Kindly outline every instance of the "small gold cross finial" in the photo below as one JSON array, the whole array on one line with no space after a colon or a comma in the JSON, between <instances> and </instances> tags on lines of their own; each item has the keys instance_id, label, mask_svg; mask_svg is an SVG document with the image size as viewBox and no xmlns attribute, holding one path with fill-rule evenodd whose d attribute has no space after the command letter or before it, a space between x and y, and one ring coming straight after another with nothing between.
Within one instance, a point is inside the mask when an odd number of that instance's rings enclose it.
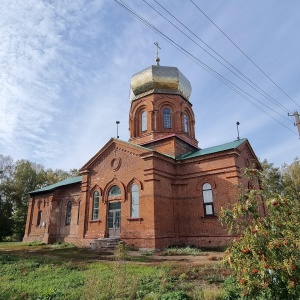
<instances>
[{"instance_id":1,"label":"small gold cross finial","mask_svg":"<svg viewBox=\"0 0 300 300\"><path fill-rule=\"evenodd\" d=\"M156 47L156 62L159 67L160 58L158 56L159 50L157 49L161 49L159 46L158 42L154 43L154 44Z\"/></svg>"}]
</instances>

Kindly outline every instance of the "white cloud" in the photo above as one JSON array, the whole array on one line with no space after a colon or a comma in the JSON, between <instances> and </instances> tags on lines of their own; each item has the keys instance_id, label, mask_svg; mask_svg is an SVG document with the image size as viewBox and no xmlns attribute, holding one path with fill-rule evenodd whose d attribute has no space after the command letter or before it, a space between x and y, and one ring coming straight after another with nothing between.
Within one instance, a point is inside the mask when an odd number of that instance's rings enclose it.
<instances>
[{"instance_id":1,"label":"white cloud","mask_svg":"<svg viewBox=\"0 0 300 300\"><path fill-rule=\"evenodd\" d=\"M1 3L0 39L0 153L15 158L26 158L53 168L79 168L112 137L116 135L116 120L121 121L119 128L120 138L128 140L129 87L130 79L133 74L154 63L155 55L154 42L158 41L162 49L160 53L161 64L177 66L192 83L193 89L191 100L196 117L196 132L200 147L207 147L236 139L236 121L240 122L241 137L248 137L262 158L268 155L276 162L289 156L294 158L298 152L298 139L268 116L254 107L221 83L132 16L113 1L87 0L69 0L33 1L12 0ZM201 8L247 53L277 82L293 94L297 101L300 64L298 53L299 45L299 4L288 5L278 1L278 7L268 0L263 5L257 0L247 4L234 0L225 2L201 2ZM296 109L293 103L277 89L198 12L189 4L183 5L166 0L161 2L200 36L211 44L233 64L292 111ZM210 59L197 47L179 33L140 1L126 1L158 28L195 55L249 91L250 89ZM275 106L252 91L256 97L272 107ZM278 119L295 130L286 120L274 115ZM283 143L286 147L277 146Z\"/></svg>"},{"instance_id":2,"label":"white cloud","mask_svg":"<svg viewBox=\"0 0 300 300\"><path fill-rule=\"evenodd\" d=\"M0 95L1 99L0 114L0 137L3 142L3 146L8 152L12 150L11 144L19 145L21 149L17 151L18 158L33 155L33 159L43 160L47 157L51 157L51 153L55 154L49 145L49 139L51 135L48 131L62 112L62 92L66 85L71 85L74 80L81 76L81 70L78 66L80 55L84 55L83 50L72 41L69 35L71 27L76 33L76 28L80 28L82 21L86 22L86 17L91 14L90 9L101 9L100 1L70 1L66 2L56 1L11 1L3 4L0 25L0 66L1 70L0 81ZM25 145L21 146L19 141L34 140L36 149L35 151ZM44 151L38 151L40 147ZM73 61L69 58L73 56ZM55 140L50 143L55 144Z\"/></svg>"}]
</instances>

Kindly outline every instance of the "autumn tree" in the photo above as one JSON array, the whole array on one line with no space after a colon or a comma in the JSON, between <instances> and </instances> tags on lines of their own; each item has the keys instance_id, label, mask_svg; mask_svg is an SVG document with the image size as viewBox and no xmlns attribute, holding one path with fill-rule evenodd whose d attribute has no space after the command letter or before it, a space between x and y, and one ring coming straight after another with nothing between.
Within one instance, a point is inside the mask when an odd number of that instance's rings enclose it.
<instances>
[{"instance_id":1,"label":"autumn tree","mask_svg":"<svg viewBox=\"0 0 300 300\"><path fill-rule=\"evenodd\" d=\"M300 196L295 189L291 190L285 178L281 175L280 171L264 161L264 171L253 169L246 170L245 175L251 183L252 189L242 189L236 203L231 207L222 209L220 216L221 222L232 232L240 236L240 238L232 242L227 249L225 257L225 263L232 268L236 290L242 299L300 299L300 293ZM259 211L264 204L267 214L264 218Z\"/></svg>"}]
</instances>

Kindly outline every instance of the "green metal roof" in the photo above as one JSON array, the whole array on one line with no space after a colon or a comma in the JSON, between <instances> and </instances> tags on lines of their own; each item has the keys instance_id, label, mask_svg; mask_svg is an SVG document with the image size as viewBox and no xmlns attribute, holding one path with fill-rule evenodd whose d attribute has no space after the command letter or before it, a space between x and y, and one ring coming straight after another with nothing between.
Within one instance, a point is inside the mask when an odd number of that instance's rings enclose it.
<instances>
[{"instance_id":1,"label":"green metal roof","mask_svg":"<svg viewBox=\"0 0 300 300\"><path fill-rule=\"evenodd\" d=\"M180 160L187 159L201 156L214 153L220 152L232 149L235 149L248 140L245 138L243 139L235 140L235 141L227 143L220 145L207 148L198 150L193 152L190 152L181 156L176 159Z\"/></svg>"},{"instance_id":2,"label":"green metal roof","mask_svg":"<svg viewBox=\"0 0 300 300\"><path fill-rule=\"evenodd\" d=\"M78 176L78 177L69 178L51 185L44 187L40 189L29 192L30 195L39 193L48 192L52 191L59 187L76 183L82 182L82 176Z\"/></svg>"},{"instance_id":3,"label":"green metal roof","mask_svg":"<svg viewBox=\"0 0 300 300\"><path fill-rule=\"evenodd\" d=\"M181 160L193 158L206 155L209 154L220 152L232 149L235 149L247 141L246 137L245 139L242 139L227 143L220 145L202 149L182 155L181 156L177 158L177 160ZM40 189L29 192L30 195L50 192L54 190L59 187L73 184L82 182L82 176L78 176L78 177L69 178L51 185L44 187ZM147 150L152 150L148 148L128 142L122 141L123 142L142 149Z\"/></svg>"}]
</instances>

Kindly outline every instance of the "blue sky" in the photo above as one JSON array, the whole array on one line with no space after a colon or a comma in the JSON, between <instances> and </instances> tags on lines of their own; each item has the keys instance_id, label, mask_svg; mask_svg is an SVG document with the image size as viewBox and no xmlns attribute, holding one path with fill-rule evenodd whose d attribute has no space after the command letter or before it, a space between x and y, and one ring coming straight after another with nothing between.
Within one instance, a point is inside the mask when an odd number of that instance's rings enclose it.
<instances>
[{"instance_id":1,"label":"blue sky","mask_svg":"<svg viewBox=\"0 0 300 300\"><path fill-rule=\"evenodd\" d=\"M29 159L46 167L66 169L79 168L111 138L116 136L116 120L120 121L119 134L121 139L127 141L129 137L128 124L130 81L132 75L155 63L156 50L153 42L159 42L161 49L160 53L161 65L178 67L190 81L193 88L191 98L196 119L196 135L200 147L204 148L232 141L237 138L236 121L240 122L240 137L248 138L259 159L266 158L277 166L285 162L290 164L299 153L300 143L293 117L288 117L287 112L300 111L300 41L300 1L258 0L247 1L231 0L193 0L196 5L285 92L287 96L277 87L232 44L190 1L162 0L158 2L185 25L189 31L171 17L153 0L122 0L164 34L198 59L248 93L255 106L217 79L159 35L130 14L113 0L50 0L5 0L1 3L0 13L0 154L9 155L15 159ZM270 96L264 97L201 49L199 45L209 51L220 60L224 58L240 72ZM184 31L190 38L184 35L145 3L147 2ZM209 45L219 56L207 48L197 37ZM277 102L285 108L280 108Z\"/></svg>"}]
</instances>

